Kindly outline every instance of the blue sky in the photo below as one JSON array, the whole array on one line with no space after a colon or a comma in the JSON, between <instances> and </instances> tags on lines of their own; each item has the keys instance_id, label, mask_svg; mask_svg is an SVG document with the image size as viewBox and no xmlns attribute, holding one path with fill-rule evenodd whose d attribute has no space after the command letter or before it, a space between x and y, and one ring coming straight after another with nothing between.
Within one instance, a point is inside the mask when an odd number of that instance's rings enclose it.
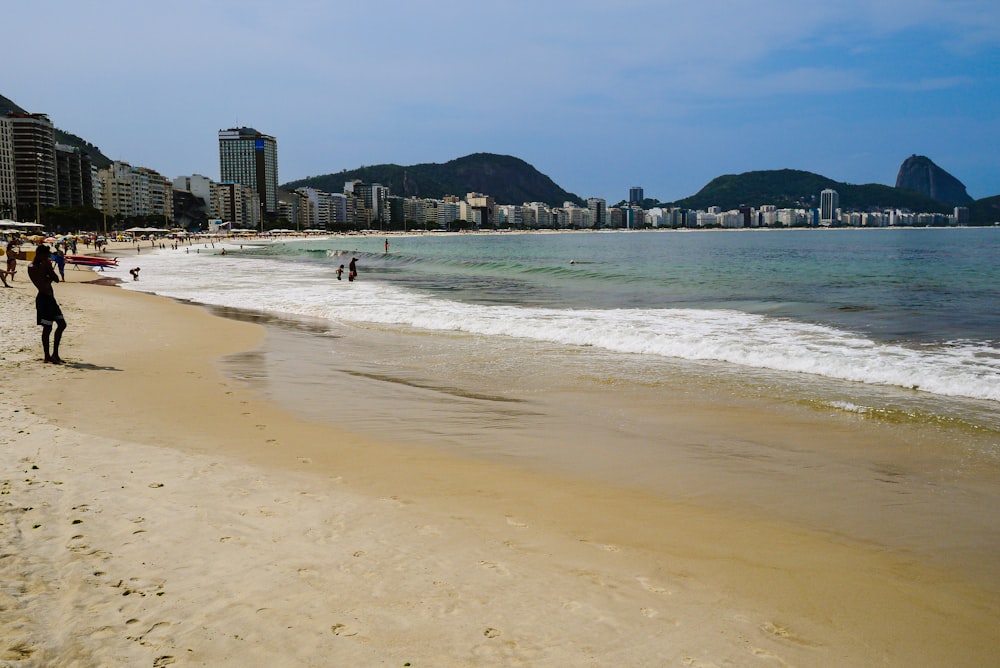
<instances>
[{"instance_id":1,"label":"blue sky","mask_svg":"<svg viewBox=\"0 0 1000 668\"><path fill-rule=\"evenodd\" d=\"M647 196L667 201L693 194L715 176L760 169L801 168L844 182L894 184L900 163L912 153L926 155L961 180L975 199L1000 194L1000 7L998 0L761 0L607 0L385 1L370 3L314 0L176 0L168 2L39 0L4 5L5 58L0 68L0 93L100 147L106 155L173 176L198 173L218 179L217 130L244 124L277 137L281 182L380 163L444 162L474 152L504 153L526 160L571 193L620 201L633 185L643 186Z\"/></svg>"}]
</instances>

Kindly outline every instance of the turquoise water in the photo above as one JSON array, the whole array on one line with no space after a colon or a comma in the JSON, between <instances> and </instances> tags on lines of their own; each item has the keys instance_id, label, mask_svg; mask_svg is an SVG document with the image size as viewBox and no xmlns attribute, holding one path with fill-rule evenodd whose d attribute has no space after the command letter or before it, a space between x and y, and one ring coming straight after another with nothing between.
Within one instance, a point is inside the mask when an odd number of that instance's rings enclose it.
<instances>
[{"instance_id":1,"label":"turquoise water","mask_svg":"<svg viewBox=\"0 0 1000 668\"><path fill-rule=\"evenodd\" d=\"M761 374L810 400L865 411L917 402L911 410L950 418L970 408L973 422L995 423L1000 397L1000 231L991 229L896 229L888 230L653 232L393 236L386 254L383 237L357 236L287 242L230 244L226 256L206 244L177 251L142 253L142 282L126 281L124 286L202 303L338 323L365 323L382 328L471 335L486 341L514 341L604 352L608 368L632 368L636 383L659 383L656 370L664 363L712 364L713 374ZM337 280L335 269L357 257L360 275L358 281ZM923 406L920 401L937 398L967 399L984 404Z\"/></svg>"},{"instance_id":2,"label":"turquoise water","mask_svg":"<svg viewBox=\"0 0 1000 668\"><path fill-rule=\"evenodd\" d=\"M268 248L267 254L294 258L297 247L306 255L318 253L317 261L339 263L356 250L367 279L384 281L447 298L475 303L574 308L673 308L728 309L838 327L883 341L938 342L962 340L996 343L1000 338L1000 232L990 229L875 230L612 233L608 234L470 235L391 238L389 255L384 253L383 237L345 238ZM328 249L345 252L328 258Z\"/></svg>"}]
</instances>

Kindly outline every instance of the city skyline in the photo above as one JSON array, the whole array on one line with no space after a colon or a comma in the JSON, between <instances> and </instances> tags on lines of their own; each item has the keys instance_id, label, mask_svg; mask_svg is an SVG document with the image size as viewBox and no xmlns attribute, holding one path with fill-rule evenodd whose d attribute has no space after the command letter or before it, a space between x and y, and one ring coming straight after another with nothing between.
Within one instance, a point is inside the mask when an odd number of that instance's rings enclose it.
<instances>
[{"instance_id":1,"label":"city skyline","mask_svg":"<svg viewBox=\"0 0 1000 668\"><path fill-rule=\"evenodd\" d=\"M44 11L23 4L5 8L11 52L29 54L0 78L1 91L30 112L47 113L58 127L88 139L111 158L149 166L171 176L199 173L218 177L217 130L249 125L280 139L283 182L374 164L443 162L479 151L518 156L576 195L618 201L636 183L651 197L666 201L691 196L715 176L765 169L802 169L844 182L893 184L900 161L914 153L929 156L964 183L975 199L1000 194L1000 169L992 149L999 143L1000 6L987 2L843 2L700 3L697 7L661 7L658 2L513 4L503 7L459 6L453 2L381 4L377 14L362 6L328 6L297 1L274 8L265 3L178 3L169 9L111 1L92 8L55 0ZM51 47L36 49L39 34ZM93 36L81 48L80 33Z\"/></svg>"}]
</instances>

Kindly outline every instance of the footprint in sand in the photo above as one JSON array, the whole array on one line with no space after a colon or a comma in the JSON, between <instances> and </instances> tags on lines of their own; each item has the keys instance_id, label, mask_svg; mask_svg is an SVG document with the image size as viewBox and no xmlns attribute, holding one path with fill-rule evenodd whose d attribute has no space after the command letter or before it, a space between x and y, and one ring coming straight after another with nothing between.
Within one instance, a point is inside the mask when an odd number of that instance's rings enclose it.
<instances>
[{"instance_id":1,"label":"footprint in sand","mask_svg":"<svg viewBox=\"0 0 1000 668\"><path fill-rule=\"evenodd\" d=\"M334 635L350 637L358 635L358 631L347 625L338 623L331 626L331 631Z\"/></svg>"},{"instance_id":2,"label":"footprint in sand","mask_svg":"<svg viewBox=\"0 0 1000 668\"><path fill-rule=\"evenodd\" d=\"M485 629L483 635L488 638L496 638L501 635L501 631L491 627L487 627L489 628Z\"/></svg>"},{"instance_id":3,"label":"footprint in sand","mask_svg":"<svg viewBox=\"0 0 1000 668\"><path fill-rule=\"evenodd\" d=\"M171 626L170 622L157 622L152 625L142 634L135 636L127 636L126 639L134 641L147 646L146 638L155 632L166 629Z\"/></svg>"},{"instance_id":4,"label":"footprint in sand","mask_svg":"<svg viewBox=\"0 0 1000 668\"><path fill-rule=\"evenodd\" d=\"M77 534L73 536L68 543L66 548L74 552L80 552L89 548L89 545L83 542L85 536Z\"/></svg>"},{"instance_id":5,"label":"footprint in sand","mask_svg":"<svg viewBox=\"0 0 1000 668\"><path fill-rule=\"evenodd\" d=\"M636 579L643 588L652 593L659 594L668 595L672 594L672 591L662 587L652 584L646 577L637 577Z\"/></svg>"},{"instance_id":6,"label":"footprint in sand","mask_svg":"<svg viewBox=\"0 0 1000 668\"><path fill-rule=\"evenodd\" d=\"M506 519L508 525L519 528L527 528L528 526L527 524L522 522L516 521L513 517L508 515Z\"/></svg>"},{"instance_id":7,"label":"footprint in sand","mask_svg":"<svg viewBox=\"0 0 1000 668\"><path fill-rule=\"evenodd\" d=\"M511 575L509 571L505 566L491 562L480 560L479 565L484 568L490 570L494 570L502 575L506 576Z\"/></svg>"},{"instance_id":8,"label":"footprint in sand","mask_svg":"<svg viewBox=\"0 0 1000 668\"><path fill-rule=\"evenodd\" d=\"M818 643L812 642L800 636L792 631L787 627L774 622L766 622L760 626L761 631L775 638L802 646L807 647L817 647Z\"/></svg>"}]
</instances>

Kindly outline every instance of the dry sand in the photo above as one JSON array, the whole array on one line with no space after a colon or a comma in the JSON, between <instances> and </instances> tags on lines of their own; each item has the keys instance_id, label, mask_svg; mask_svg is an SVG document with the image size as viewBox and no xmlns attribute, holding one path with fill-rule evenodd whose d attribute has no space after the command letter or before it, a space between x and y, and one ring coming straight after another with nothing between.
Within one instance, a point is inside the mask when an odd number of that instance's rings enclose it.
<instances>
[{"instance_id":1,"label":"dry sand","mask_svg":"<svg viewBox=\"0 0 1000 668\"><path fill-rule=\"evenodd\" d=\"M530 473L361 438L289 415L218 372L218 357L260 346L264 329L211 316L198 307L83 282L100 275L68 269L69 282L55 287L69 325L63 343L64 366L43 365L34 317L34 291L19 272L14 289L0 289L3 381L0 402L0 665L7 666L334 666L729 666L1000 665L1000 604L996 590L906 555L871 544L603 485Z\"/></svg>"}]
</instances>

